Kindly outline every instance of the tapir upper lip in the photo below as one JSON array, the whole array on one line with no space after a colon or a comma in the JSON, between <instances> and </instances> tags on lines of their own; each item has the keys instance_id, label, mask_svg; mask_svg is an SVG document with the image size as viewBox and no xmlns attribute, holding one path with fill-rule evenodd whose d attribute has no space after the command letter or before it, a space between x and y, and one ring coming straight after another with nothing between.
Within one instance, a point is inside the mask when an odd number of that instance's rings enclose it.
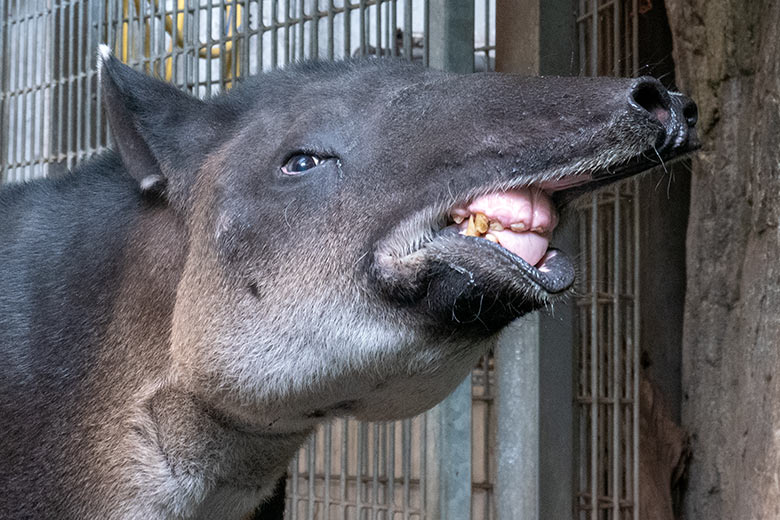
<instances>
[{"instance_id":1,"label":"tapir upper lip","mask_svg":"<svg viewBox=\"0 0 780 520\"><path fill-rule=\"evenodd\" d=\"M598 170L592 173L591 178L588 182L565 189L552 192L554 202L559 211L584 194L636 175L657 166L666 167L671 164L683 159L700 148L701 144L695 133L689 133L682 144L676 145L672 143L659 149L646 152L613 169Z\"/></svg>"}]
</instances>

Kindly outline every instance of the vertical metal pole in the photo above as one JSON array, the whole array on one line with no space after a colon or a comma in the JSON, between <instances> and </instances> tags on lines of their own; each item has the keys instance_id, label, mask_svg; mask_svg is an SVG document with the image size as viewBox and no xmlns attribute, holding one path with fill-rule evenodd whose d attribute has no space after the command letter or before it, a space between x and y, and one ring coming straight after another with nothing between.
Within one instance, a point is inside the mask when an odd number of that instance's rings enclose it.
<instances>
[{"instance_id":1,"label":"vertical metal pole","mask_svg":"<svg viewBox=\"0 0 780 520\"><path fill-rule=\"evenodd\" d=\"M310 35L310 52L309 59L317 59L319 56L319 28L320 12L318 0L314 0L310 1L311 25L309 33Z\"/></svg>"},{"instance_id":2,"label":"vertical metal pole","mask_svg":"<svg viewBox=\"0 0 780 520\"><path fill-rule=\"evenodd\" d=\"M590 249L589 253L591 269L590 290L590 393L591 403L590 412L591 416L590 465L590 499L591 519L596 520L598 516L598 489L599 474L598 470L599 456L598 434L599 406L599 386L600 356L598 338L598 259L597 237L598 233L598 195L591 195L590 233Z\"/></svg>"},{"instance_id":3,"label":"vertical metal pole","mask_svg":"<svg viewBox=\"0 0 780 520\"><path fill-rule=\"evenodd\" d=\"M76 26L74 33L77 39L76 46L75 72L76 76L76 121L75 160L79 160L84 157L84 152L86 147L84 141L84 102L89 100L85 99L84 78L87 73L84 56L85 50L82 45L83 39L82 35L85 28L84 12L86 7L85 3L80 2L74 6L78 10L76 21ZM86 27L88 34L90 28Z\"/></svg>"},{"instance_id":4,"label":"vertical metal pole","mask_svg":"<svg viewBox=\"0 0 780 520\"><path fill-rule=\"evenodd\" d=\"M389 500L390 510L394 512L396 510L395 487L395 457L396 435L396 422L389 424L390 436L388 450L389 451L388 458L388 466L387 470L388 476L388 488L390 496ZM389 515L389 518L394 518L394 515Z\"/></svg>"},{"instance_id":5,"label":"vertical metal pole","mask_svg":"<svg viewBox=\"0 0 780 520\"><path fill-rule=\"evenodd\" d=\"M298 0L298 12L293 14L297 20L298 30L297 52L293 53L294 59L301 60L306 59L304 54L305 50L305 4L304 0Z\"/></svg>"},{"instance_id":6,"label":"vertical metal pole","mask_svg":"<svg viewBox=\"0 0 780 520\"><path fill-rule=\"evenodd\" d=\"M335 50L334 47L334 40L335 36L334 31L334 27L335 9L334 0L328 0L327 25L328 29L327 52L327 59L332 60L334 59Z\"/></svg>"},{"instance_id":7,"label":"vertical metal pole","mask_svg":"<svg viewBox=\"0 0 780 520\"><path fill-rule=\"evenodd\" d=\"M348 459L347 455L349 446L348 439L348 426L349 422L346 418L341 421L341 454L340 469L339 494L339 511L341 520L347 520L347 508L346 510L347 500Z\"/></svg>"},{"instance_id":8,"label":"vertical metal pole","mask_svg":"<svg viewBox=\"0 0 780 520\"><path fill-rule=\"evenodd\" d=\"M324 433L325 437L324 442L325 446L324 451L324 491L323 496L324 518L329 519L330 517L331 480L332 462L332 454L333 450L332 439L332 433L333 423L330 423L324 426Z\"/></svg>"},{"instance_id":9,"label":"vertical metal pole","mask_svg":"<svg viewBox=\"0 0 780 520\"><path fill-rule=\"evenodd\" d=\"M407 419L402 421L402 462L403 484L403 520L410 520L411 484L411 445L412 441L411 420ZM444 518L448 518L446 515Z\"/></svg>"},{"instance_id":10,"label":"vertical metal pole","mask_svg":"<svg viewBox=\"0 0 780 520\"><path fill-rule=\"evenodd\" d=\"M315 459L317 451L316 446L316 440L318 433L310 437L307 452L307 479L308 489L307 512L307 520L313 520L315 517L315 509L316 505L315 494L316 468L316 461Z\"/></svg>"},{"instance_id":11,"label":"vertical metal pole","mask_svg":"<svg viewBox=\"0 0 780 520\"><path fill-rule=\"evenodd\" d=\"M382 23L381 4L378 0L374 7L375 11L375 33L376 39L375 56L383 56L382 35Z\"/></svg>"},{"instance_id":12,"label":"vertical metal pole","mask_svg":"<svg viewBox=\"0 0 780 520\"><path fill-rule=\"evenodd\" d=\"M296 454L291 464L292 470L289 478L292 483L291 495L292 501L290 510L286 512L289 516L290 520L297 520L297 515L299 499L299 469L300 449Z\"/></svg>"},{"instance_id":13,"label":"vertical metal pole","mask_svg":"<svg viewBox=\"0 0 780 520\"><path fill-rule=\"evenodd\" d=\"M572 401L574 376L575 304L556 304L555 313L541 313L526 317L517 325L507 329L496 351L497 452L496 457L496 512L499 519L508 518L538 519L565 518L571 515L574 477L574 410ZM571 0L496 0L496 69L501 72L570 75L574 72L571 57L574 50L574 24ZM576 240L573 227L561 226L556 232L558 243L565 249L571 249Z\"/></svg>"},{"instance_id":14,"label":"vertical metal pole","mask_svg":"<svg viewBox=\"0 0 780 520\"><path fill-rule=\"evenodd\" d=\"M428 413L426 439L428 451L426 465L428 472L426 495L426 520L470 520L471 514L471 375L459 385L453 394ZM406 467L403 474L408 475ZM405 496L404 506L408 501Z\"/></svg>"},{"instance_id":15,"label":"vertical metal pole","mask_svg":"<svg viewBox=\"0 0 780 520\"><path fill-rule=\"evenodd\" d=\"M6 112L7 86L6 81L7 77L6 74L8 59L6 55L7 49L6 43L8 30L8 0L0 0L0 131L0 162L0 182L4 181L7 175L6 170L7 166L6 153L6 139L7 131Z\"/></svg>"},{"instance_id":16,"label":"vertical metal pole","mask_svg":"<svg viewBox=\"0 0 780 520\"><path fill-rule=\"evenodd\" d=\"M278 65L278 10L277 0L271 0L271 67L275 69Z\"/></svg>"},{"instance_id":17,"label":"vertical metal pole","mask_svg":"<svg viewBox=\"0 0 780 520\"><path fill-rule=\"evenodd\" d=\"M640 514L639 465L639 404L639 374L640 310L640 243L639 239L640 225L639 219L640 213L638 192L636 188L638 181L634 180L634 240L635 244L634 257L634 300L633 304L634 320L632 361L633 367L633 423L632 427L633 447L633 466L632 470L633 482L633 520L639 520ZM638 0L632 0L632 51L633 73L637 74L639 70L638 31Z\"/></svg>"},{"instance_id":18,"label":"vertical metal pole","mask_svg":"<svg viewBox=\"0 0 780 520\"><path fill-rule=\"evenodd\" d=\"M404 17L403 40L403 54L404 58L411 61L412 57L412 0L404 0ZM430 42L430 33L426 33L426 39Z\"/></svg>"},{"instance_id":19,"label":"vertical metal pole","mask_svg":"<svg viewBox=\"0 0 780 520\"><path fill-rule=\"evenodd\" d=\"M633 401L632 428L633 466L631 470L633 482L632 488L633 508L633 520L639 520L640 516L639 459L640 455L639 447L640 439L639 425L640 417L640 399L639 395L640 373L639 355L640 337L640 243L639 239L640 225L640 216L639 198L636 188L638 181L634 179L634 262L633 266L634 270L633 282L634 288L633 314L632 373L633 384L632 393ZM636 9L636 0L633 5Z\"/></svg>"},{"instance_id":20,"label":"vertical metal pole","mask_svg":"<svg viewBox=\"0 0 780 520\"><path fill-rule=\"evenodd\" d=\"M352 6L349 0L344 0L343 23L343 46L344 58L349 58L351 55L351 18Z\"/></svg>"},{"instance_id":21,"label":"vertical metal pole","mask_svg":"<svg viewBox=\"0 0 780 520\"><path fill-rule=\"evenodd\" d=\"M612 462L612 490L612 519L617 520L621 518L620 500L621 492L621 463L620 450L621 430L620 426L621 414L620 368L621 336L621 321L620 317L621 301L620 295L621 277L621 240L621 187L617 185L614 189L613 214L613 224L615 231L613 237L613 256L612 319L613 323L611 375L612 411L612 444L611 448Z\"/></svg>"},{"instance_id":22,"label":"vertical metal pole","mask_svg":"<svg viewBox=\"0 0 780 520\"><path fill-rule=\"evenodd\" d=\"M17 83L17 107L19 111L19 125L17 135L17 155L16 159L17 167L17 180L23 180L27 178L26 171L27 168L23 165L25 161L27 148L27 133L26 129L29 110L26 89L29 80L28 69L29 71L28 63L31 52L29 23L25 18L27 11L21 4L19 7L19 19L18 24L20 36L19 40L21 48L19 53L20 67L20 72Z\"/></svg>"},{"instance_id":23,"label":"vertical metal pole","mask_svg":"<svg viewBox=\"0 0 780 520\"><path fill-rule=\"evenodd\" d=\"M468 376L448 398L428 413L426 439L428 451L426 465L429 474L426 480L426 520L469 520L471 513L471 422L472 399L471 376ZM437 69L465 73L473 72L474 25L474 0L429 0L430 22L428 40L430 44L430 66ZM411 58L411 2L407 1L405 5L404 50L406 57Z\"/></svg>"},{"instance_id":24,"label":"vertical metal pole","mask_svg":"<svg viewBox=\"0 0 780 520\"><path fill-rule=\"evenodd\" d=\"M510 518L521 518L525 520L539 520L539 402L539 335L540 331L539 314L535 313L520 320L504 331L495 354L498 404L497 417L497 451L499 455L496 478L497 482L496 504L499 519Z\"/></svg>"},{"instance_id":25,"label":"vertical metal pole","mask_svg":"<svg viewBox=\"0 0 780 520\"><path fill-rule=\"evenodd\" d=\"M366 0L359 0L359 6L358 10L359 16L360 54L362 56L366 56L367 52L368 42L368 26L366 14Z\"/></svg>"},{"instance_id":26,"label":"vertical metal pole","mask_svg":"<svg viewBox=\"0 0 780 520\"><path fill-rule=\"evenodd\" d=\"M432 68L454 72L471 73L474 69L474 17L475 7L474 0L429 0L430 31L429 40L430 44L429 57L429 64Z\"/></svg>"},{"instance_id":27,"label":"vertical metal pole","mask_svg":"<svg viewBox=\"0 0 780 520\"><path fill-rule=\"evenodd\" d=\"M399 55L397 46L396 31L398 26L397 15L397 0L391 0L391 13L390 17L391 37L391 55L395 57ZM426 38L428 33L426 29Z\"/></svg>"},{"instance_id":28,"label":"vertical metal pole","mask_svg":"<svg viewBox=\"0 0 780 520\"><path fill-rule=\"evenodd\" d=\"M373 458L371 462L372 473L371 508L371 519L373 520L377 519L379 499L379 471L380 467L379 462L379 446L380 426L377 422L372 425L372 448Z\"/></svg>"},{"instance_id":29,"label":"vertical metal pole","mask_svg":"<svg viewBox=\"0 0 780 520\"><path fill-rule=\"evenodd\" d=\"M365 472L367 464L366 458L367 456L366 449L367 443L366 434L367 424L361 421L358 425L358 437L356 445L357 451L356 493L357 518L362 520L362 513L364 509L364 487L363 476Z\"/></svg>"}]
</instances>

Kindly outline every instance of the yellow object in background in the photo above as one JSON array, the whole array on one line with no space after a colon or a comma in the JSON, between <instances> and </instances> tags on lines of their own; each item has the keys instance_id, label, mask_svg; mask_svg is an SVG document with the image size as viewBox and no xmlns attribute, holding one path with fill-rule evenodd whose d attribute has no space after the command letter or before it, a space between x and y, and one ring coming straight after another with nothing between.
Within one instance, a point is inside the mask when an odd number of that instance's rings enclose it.
<instances>
[{"instance_id":1,"label":"yellow object in background","mask_svg":"<svg viewBox=\"0 0 780 520\"><path fill-rule=\"evenodd\" d=\"M233 5L234 2L226 2L224 7L225 13L226 26L222 28L224 38L230 38L223 43L205 44L199 42L198 51L198 57L204 59L209 58L222 58L222 73L228 89L232 85L233 73L233 60L235 59L235 75L240 77L240 61L236 58L239 41L234 51L233 40L238 28L243 24L243 8L239 5ZM184 49L184 18L186 7L186 0L177 0L175 27L172 15L166 12L164 19L164 28L170 39L165 65L164 79L170 82L173 78L173 65L172 58L174 45ZM121 48L117 53L123 62L127 63L131 59L129 42L130 28L130 0L123 0L122 9L123 18ZM144 19L144 45L143 54L147 59L151 58L150 42L151 32L150 18L142 14L142 0L133 0L136 13ZM159 0L144 0L144 5L148 4L155 13L159 10Z\"/></svg>"}]
</instances>

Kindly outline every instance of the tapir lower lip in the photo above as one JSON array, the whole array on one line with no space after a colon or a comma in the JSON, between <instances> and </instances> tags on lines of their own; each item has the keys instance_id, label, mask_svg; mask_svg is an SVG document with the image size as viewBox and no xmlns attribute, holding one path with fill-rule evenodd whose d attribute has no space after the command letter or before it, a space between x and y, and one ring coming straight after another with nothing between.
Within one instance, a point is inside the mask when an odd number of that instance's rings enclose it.
<instances>
[{"instance_id":1,"label":"tapir lower lip","mask_svg":"<svg viewBox=\"0 0 780 520\"><path fill-rule=\"evenodd\" d=\"M514 271L520 276L537 285L546 292L552 295L564 292L574 284L575 272L573 264L569 256L559 249L550 247L545 254L543 268L541 269L529 263L521 257L513 253L500 245L483 238L462 235L452 228L448 227L441 231L440 235L449 235L463 242L464 247L475 248L474 254L493 263L499 262L502 268Z\"/></svg>"}]
</instances>

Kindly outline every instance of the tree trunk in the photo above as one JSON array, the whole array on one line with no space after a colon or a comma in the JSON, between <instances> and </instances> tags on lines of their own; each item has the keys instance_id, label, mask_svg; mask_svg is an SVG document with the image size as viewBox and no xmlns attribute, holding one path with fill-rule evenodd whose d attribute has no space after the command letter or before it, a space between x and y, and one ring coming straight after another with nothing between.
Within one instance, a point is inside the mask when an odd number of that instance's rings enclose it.
<instances>
[{"instance_id":1,"label":"tree trunk","mask_svg":"<svg viewBox=\"0 0 780 520\"><path fill-rule=\"evenodd\" d=\"M780 519L780 341L780 102L780 2L773 0L667 0L667 5L674 38L677 75L681 89L695 98L700 108L699 130L704 147L694 160L687 245L687 289L683 349L683 427L692 434L693 455L684 509L686 519Z\"/></svg>"}]
</instances>

